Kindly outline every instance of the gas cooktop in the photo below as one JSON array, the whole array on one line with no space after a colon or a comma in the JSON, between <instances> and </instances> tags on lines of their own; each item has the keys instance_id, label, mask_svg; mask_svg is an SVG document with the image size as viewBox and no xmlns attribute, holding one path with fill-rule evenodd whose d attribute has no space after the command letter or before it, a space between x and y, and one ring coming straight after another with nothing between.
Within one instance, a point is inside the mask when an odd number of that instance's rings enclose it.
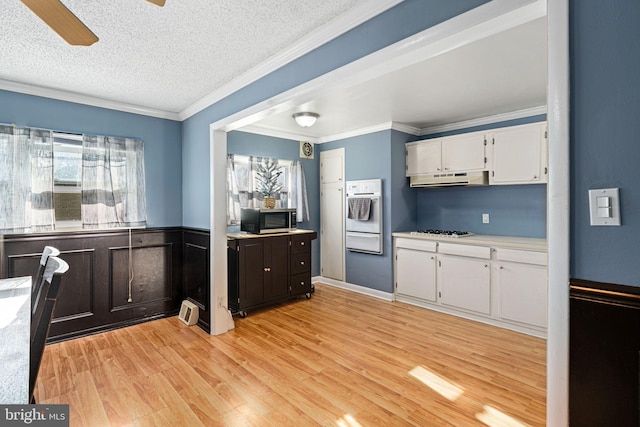
<instances>
[{"instance_id":1,"label":"gas cooktop","mask_svg":"<svg viewBox=\"0 0 640 427\"><path fill-rule=\"evenodd\" d=\"M458 238L463 237L473 236L475 234L470 232L466 231L446 230L432 229L427 229L423 230L419 230L411 232L412 235L420 235L437 236Z\"/></svg>"}]
</instances>

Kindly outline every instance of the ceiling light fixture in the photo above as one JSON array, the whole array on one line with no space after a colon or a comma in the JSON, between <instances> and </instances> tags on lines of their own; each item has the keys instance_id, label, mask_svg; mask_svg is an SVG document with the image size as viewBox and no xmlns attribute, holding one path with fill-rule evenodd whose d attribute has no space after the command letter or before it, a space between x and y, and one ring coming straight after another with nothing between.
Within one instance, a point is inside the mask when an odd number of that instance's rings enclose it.
<instances>
[{"instance_id":1,"label":"ceiling light fixture","mask_svg":"<svg viewBox=\"0 0 640 427\"><path fill-rule=\"evenodd\" d=\"M310 112L300 112L296 113L291 116L295 119L296 123L302 127L309 127L313 125L319 117L319 114Z\"/></svg>"}]
</instances>

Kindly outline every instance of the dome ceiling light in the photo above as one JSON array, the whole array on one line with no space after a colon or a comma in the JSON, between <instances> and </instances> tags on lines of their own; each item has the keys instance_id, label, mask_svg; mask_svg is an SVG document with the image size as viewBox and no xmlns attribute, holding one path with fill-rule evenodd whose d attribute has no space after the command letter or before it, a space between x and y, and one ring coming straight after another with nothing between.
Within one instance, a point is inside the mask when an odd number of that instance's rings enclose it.
<instances>
[{"instance_id":1,"label":"dome ceiling light","mask_svg":"<svg viewBox=\"0 0 640 427\"><path fill-rule=\"evenodd\" d=\"M310 127L314 124L319 117L319 114L311 112L300 112L296 113L291 116L295 119L296 123L302 127Z\"/></svg>"}]
</instances>

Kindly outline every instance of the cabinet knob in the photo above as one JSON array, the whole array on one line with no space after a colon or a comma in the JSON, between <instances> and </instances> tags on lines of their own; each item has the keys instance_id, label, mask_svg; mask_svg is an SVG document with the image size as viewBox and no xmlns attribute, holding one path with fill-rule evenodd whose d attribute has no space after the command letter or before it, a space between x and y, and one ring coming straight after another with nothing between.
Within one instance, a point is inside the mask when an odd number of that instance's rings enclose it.
<instances>
[{"instance_id":1,"label":"cabinet knob","mask_svg":"<svg viewBox=\"0 0 640 427\"><path fill-rule=\"evenodd\" d=\"M305 282L303 281L299 283L301 284L299 285L304 286Z\"/></svg>"},{"instance_id":2,"label":"cabinet knob","mask_svg":"<svg viewBox=\"0 0 640 427\"><path fill-rule=\"evenodd\" d=\"M264 270L265 272L269 272L272 270L268 267L265 267Z\"/></svg>"},{"instance_id":3,"label":"cabinet knob","mask_svg":"<svg viewBox=\"0 0 640 427\"><path fill-rule=\"evenodd\" d=\"M305 242L303 241L299 243L301 244L299 245L304 246L305 244Z\"/></svg>"},{"instance_id":4,"label":"cabinet knob","mask_svg":"<svg viewBox=\"0 0 640 427\"><path fill-rule=\"evenodd\" d=\"M505 268L502 266L500 266L499 269L502 270Z\"/></svg>"},{"instance_id":5,"label":"cabinet knob","mask_svg":"<svg viewBox=\"0 0 640 427\"><path fill-rule=\"evenodd\" d=\"M304 266L305 265L304 261L301 261L300 264Z\"/></svg>"},{"instance_id":6,"label":"cabinet knob","mask_svg":"<svg viewBox=\"0 0 640 427\"><path fill-rule=\"evenodd\" d=\"M484 267L487 268L488 268L488 264L485 264Z\"/></svg>"}]
</instances>

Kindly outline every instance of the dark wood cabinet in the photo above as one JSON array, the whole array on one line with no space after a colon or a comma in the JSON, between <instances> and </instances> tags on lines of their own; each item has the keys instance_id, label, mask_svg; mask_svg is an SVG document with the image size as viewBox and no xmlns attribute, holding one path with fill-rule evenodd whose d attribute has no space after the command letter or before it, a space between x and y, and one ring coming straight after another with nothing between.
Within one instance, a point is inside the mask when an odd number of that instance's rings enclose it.
<instances>
[{"instance_id":1,"label":"dark wood cabinet","mask_svg":"<svg viewBox=\"0 0 640 427\"><path fill-rule=\"evenodd\" d=\"M252 236L228 240L228 303L231 310L245 316L247 311L253 309L284 301L290 298L305 295L310 298L312 289L311 284L311 241L318 235L314 232L305 233L287 234L268 236Z\"/></svg>"}]
</instances>

